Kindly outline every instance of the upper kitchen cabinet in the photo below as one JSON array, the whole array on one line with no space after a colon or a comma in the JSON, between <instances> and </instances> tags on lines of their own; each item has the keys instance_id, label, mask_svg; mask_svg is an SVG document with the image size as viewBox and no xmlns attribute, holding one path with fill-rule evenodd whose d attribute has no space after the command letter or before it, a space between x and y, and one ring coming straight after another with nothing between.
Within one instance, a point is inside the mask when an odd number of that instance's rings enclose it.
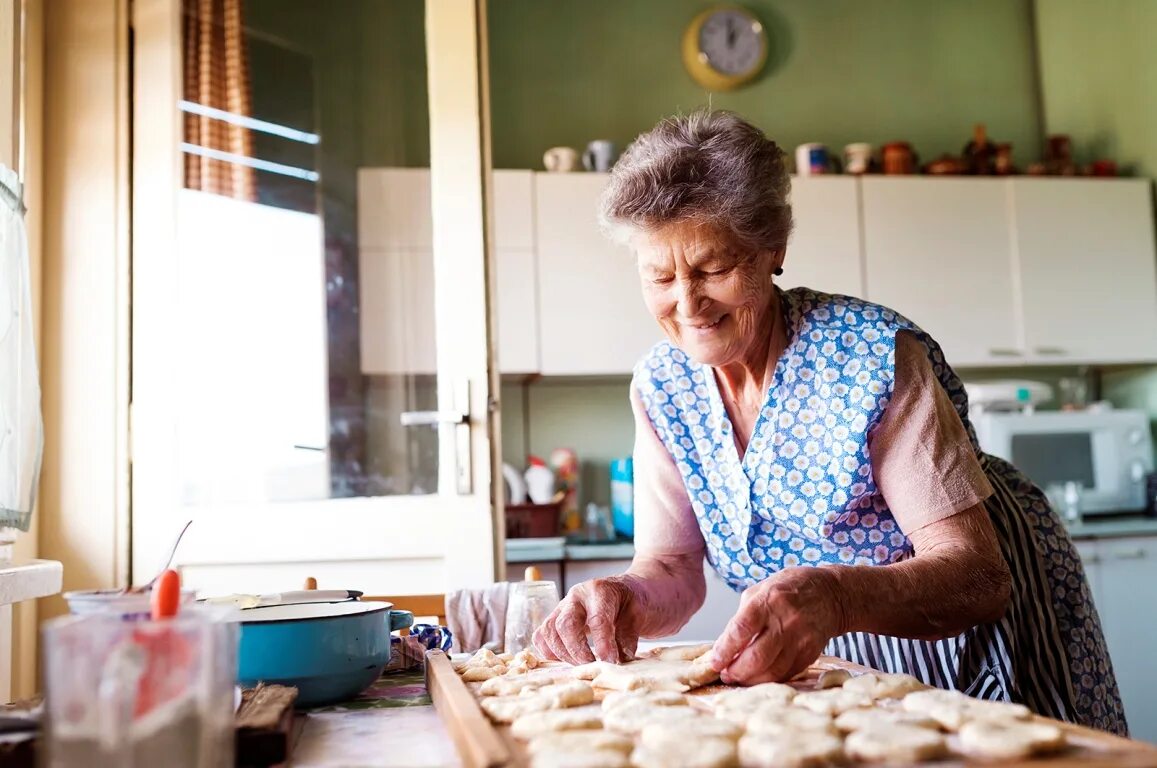
<instances>
[{"instance_id":1,"label":"upper kitchen cabinet","mask_svg":"<svg viewBox=\"0 0 1157 768\"><path fill-rule=\"evenodd\" d=\"M959 178L866 177L862 179L863 229L868 299L895 309L924 329L941 344L949 362L955 366L1015 364L1023 357L1010 251L1013 234L1007 182L997 179Z\"/></svg>"},{"instance_id":2,"label":"upper kitchen cabinet","mask_svg":"<svg viewBox=\"0 0 1157 768\"><path fill-rule=\"evenodd\" d=\"M629 374L637 360L662 336L660 329L644 307L635 260L626 248L613 244L601 234L597 221L597 202L609 176L601 173L535 173L535 214L539 275L540 332L542 373L548 375Z\"/></svg>"},{"instance_id":3,"label":"upper kitchen cabinet","mask_svg":"<svg viewBox=\"0 0 1157 768\"><path fill-rule=\"evenodd\" d=\"M1101 363L1157 361L1157 257L1154 245L1150 180L1111 180L1019 178L1011 181L1015 215L1016 254L1019 264L1024 316L1025 354L1032 362Z\"/></svg>"},{"instance_id":4,"label":"upper kitchen cabinet","mask_svg":"<svg viewBox=\"0 0 1157 768\"><path fill-rule=\"evenodd\" d=\"M534 173L528 170L495 170L493 174L494 214L493 255L496 273L494 284L496 289L497 344L496 348L497 366L502 373L535 373L539 371L538 277L534 229Z\"/></svg>"},{"instance_id":5,"label":"upper kitchen cabinet","mask_svg":"<svg viewBox=\"0 0 1157 768\"><path fill-rule=\"evenodd\" d=\"M412 168L362 168L358 173L360 327L362 371L367 374L433 374L435 357L433 312L415 312L414 307L432 307L434 284L429 170ZM529 171L495 171L493 176L494 206L492 250L496 273L498 366L502 372L529 373L538 371L537 281L533 221L533 174Z\"/></svg>"},{"instance_id":6,"label":"upper kitchen cabinet","mask_svg":"<svg viewBox=\"0 0 1157 768\"><path fill-rule=\"evenodd\" d=\"M856 177L848 176L814 176L792 178L791 197L794 222L794 231L789 242L782 276L775 280L783 288L802 286L825 292L863 297L865 293L859 224L859 187Z\"/></svg>"}]
</instances>

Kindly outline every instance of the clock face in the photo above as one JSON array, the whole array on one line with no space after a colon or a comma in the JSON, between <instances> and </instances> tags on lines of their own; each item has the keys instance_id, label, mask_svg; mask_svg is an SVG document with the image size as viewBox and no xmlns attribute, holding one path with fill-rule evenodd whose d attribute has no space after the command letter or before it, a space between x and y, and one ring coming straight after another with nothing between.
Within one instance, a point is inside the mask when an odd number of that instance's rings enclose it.
<instances>
[{"instance_id":1,"label":"clock face","mask_svg":"<svg viewBox=\"0 0 1157 768\"><path fill-rule=\"evenodd\" d=\"M711 14L699 29L698 44L700 57L716 71L729 76L745 75L761 65L765 52L766 40L761 23L742 12L734 9L722 9Z\"/></svg>"}]
</instances>

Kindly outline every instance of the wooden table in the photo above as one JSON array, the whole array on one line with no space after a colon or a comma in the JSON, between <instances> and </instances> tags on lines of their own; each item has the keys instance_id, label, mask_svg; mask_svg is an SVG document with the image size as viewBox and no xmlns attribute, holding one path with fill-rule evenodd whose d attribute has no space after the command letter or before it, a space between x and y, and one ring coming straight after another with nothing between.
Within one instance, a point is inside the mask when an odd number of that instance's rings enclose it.
<instances>
[{"instance_id":1,"label":"wooden table","mask_svg":"<svg viewBox=\"0 0 1157 768\"><path fill-rule=\"evenodd\" d=\"M474 694L453 670L448 658L440 652L434 651L427 654L427 674L428 686L434 702L466 768L503 768L510 765L519 768L527 765L523 744L510 736L508 727L495 727L480 709ZM1056 723L1064 730L1071 746L1062 754L1042 758L1005 761L984 761L955 758L925 764L939 768L956 768L965 766L1014 768L1089 768L1093 766L1108 768L1157 768L1157 746L1126 739L1089 728L1038 718L1043 721ZM821 656L806 674L791 683L802 690L814 689L819 673L829 669L844 669L857 674L873 670L837 658ZM725 689L722 685L699 689L691 694L709 695Z\"/></svg>"}]
</instances>

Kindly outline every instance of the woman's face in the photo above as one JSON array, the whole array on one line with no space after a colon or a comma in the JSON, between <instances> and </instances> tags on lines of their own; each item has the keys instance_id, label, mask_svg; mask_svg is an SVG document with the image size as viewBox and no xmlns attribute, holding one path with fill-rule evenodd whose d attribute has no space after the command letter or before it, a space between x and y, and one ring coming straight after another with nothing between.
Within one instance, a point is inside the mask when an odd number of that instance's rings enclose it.
<instances>
[{"instance_id":1,"label":"woman's face","mask_svg":"<svg viewBox=\"0 0 1157 768\"><path fill-rule=\"evenodd\" d=\"M671 341L698 362L715 367L738 361L758 343L773 289L771 278L774 254L768 252L752 253L735 247L728 236L709 226L688 222L674 222L657 230L636 235L634 243L645 304Z\"/></svg>"}]
</instances>

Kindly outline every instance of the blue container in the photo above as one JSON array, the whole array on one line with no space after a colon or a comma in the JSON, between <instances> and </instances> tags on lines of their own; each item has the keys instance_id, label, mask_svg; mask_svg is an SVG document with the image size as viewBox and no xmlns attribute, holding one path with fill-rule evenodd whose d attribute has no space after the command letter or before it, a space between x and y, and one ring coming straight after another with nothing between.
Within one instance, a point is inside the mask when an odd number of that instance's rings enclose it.
<instances>
[{"instance_id":1,"label":"blue container","mask_svg":"<svg viewBox=\"0 0 1157 768\"><path fill-rule=\"evenodd\" d=\"M380 675L390 658L392 631L408 627L414 622L412 612L393 610L390 602L345 602L271 606L238 612L241 619L237 683L248 688L260 682L298 687L297 707L309 707L351 700L371 685Z\"/></svg>"},{"instance_id":2,"label":"blue container","mask_svg":"<svg viewBox=\"0 0 1157 768\"><path fill-rule=\"evenodd\" d=\"M629 538L633 538L634 525L633 516L633 460L631 456L626 458L613 460L610 465L611 505L613 526L617 532Z\"/></svg>"}]
</instances>

